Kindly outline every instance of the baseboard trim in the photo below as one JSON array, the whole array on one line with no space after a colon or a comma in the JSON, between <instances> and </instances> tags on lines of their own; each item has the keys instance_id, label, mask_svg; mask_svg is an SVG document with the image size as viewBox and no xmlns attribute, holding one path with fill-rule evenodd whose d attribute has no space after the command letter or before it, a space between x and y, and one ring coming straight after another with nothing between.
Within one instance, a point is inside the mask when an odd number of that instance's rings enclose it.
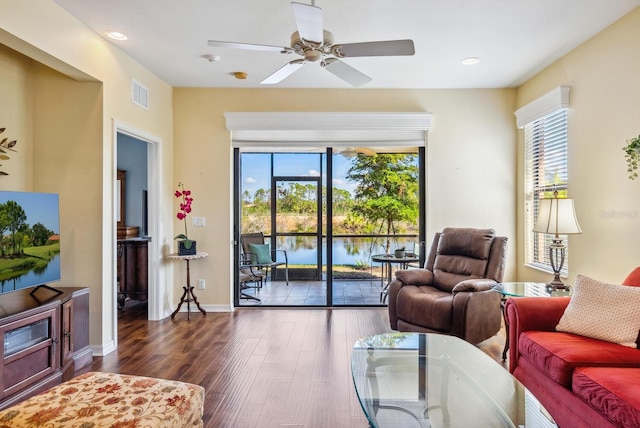
<instances>
[{"instance_id":1,"label":"baseboard trim","mask_svg":"<svg viewBox=\"0 0 640 428\"><path fill-rule=\"evenodd\" d=\"M91 347L93 354L93 356L105 356L112 352L116 350L115 341L111 341L104 345L92 345Z\"/></svg>"}]
</instances>

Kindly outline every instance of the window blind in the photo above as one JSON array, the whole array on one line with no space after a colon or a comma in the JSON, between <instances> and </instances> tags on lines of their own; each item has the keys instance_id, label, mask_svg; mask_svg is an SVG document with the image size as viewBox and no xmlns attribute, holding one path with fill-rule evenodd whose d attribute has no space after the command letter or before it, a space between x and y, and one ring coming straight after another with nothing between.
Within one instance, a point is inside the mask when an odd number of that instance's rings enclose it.
<instances>
[{"instance_id":1,"label":"window blind","mask_svg":"<svg viewBox=\"0 0 640 428\"><path fill-rule=\"evenodd\" d=\"M343 147L347 146L374 147L412 146L417 147L425 147L427 131L431 128L432 114L423 112L225 112L226 128L231 131L232 146L251 151L272 151L276 149L283 151L304 151L314 147Z\"/></svg>"},{"instance_id":2,"label":"window blind","mask_svg":"<svg viewBox=\"0 0 640 428\"><path fill-rule=\"evenodd\" d=\"M567 118L567 110L563 108L524 125L525 149L525 225L526 264L548 271L552 273L548 250L552 236L545 234L532 231L537 219L539 199L553 197L553 192L557 191L559 197L567 197L568 183ZM568 244L566 235L561 236L567 247L567 256L561 274L566 276L568 272Z\"/></svg>"}]
</instances>

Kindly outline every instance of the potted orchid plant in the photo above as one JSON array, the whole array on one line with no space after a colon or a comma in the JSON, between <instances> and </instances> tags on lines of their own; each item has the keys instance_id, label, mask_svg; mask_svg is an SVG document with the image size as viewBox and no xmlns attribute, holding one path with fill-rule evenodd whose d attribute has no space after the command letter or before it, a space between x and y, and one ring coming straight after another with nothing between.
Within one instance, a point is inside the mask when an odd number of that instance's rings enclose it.
<instances>
[{"instance_id":1,"label":"potted orchid plant","mask_svg":"<svg viewBox=\"0 0 640 428\"><path fill-rule=\"evenodd\" d=\"M191 206L193 199L191 196L191 191L184 188L184 184L180 182L178 185L179 189L175 193L176 198L180 199L179 210L177 214L177 218L184 221L184 234L180 234L175 237L174 240L179 240L178 253L180 255L192 255L196 253L196 241L192 240L188 237L187 222L187 217L191 212Z\"/></svg>"}]
</instances>

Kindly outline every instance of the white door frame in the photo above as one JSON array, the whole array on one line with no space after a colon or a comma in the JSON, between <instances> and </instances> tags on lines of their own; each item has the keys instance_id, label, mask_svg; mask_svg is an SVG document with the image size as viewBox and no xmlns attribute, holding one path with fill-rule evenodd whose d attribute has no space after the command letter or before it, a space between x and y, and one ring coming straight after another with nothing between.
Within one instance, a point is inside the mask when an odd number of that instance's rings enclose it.
<instances>
[{"instance_id":1,"label":"white door frame","mask_svg":"<svg viewBox=\"0 0 640 428\"><path fill-rule=\"evenodd\" d=\"M163 296L167 293L166 284L162 284L159 280L159 274L160 269L159 262L161 253L160 224L159 214L161 211L159 205L159 183L161 182L160 153L161 138L157 137L118 121L114 120L113 124L114 160L117 160L117 144L118 134L123 134L147 143L147 183L148 191L147 196L148 234L151 238L148 249L148 280L148 320L158 320L163 318L162 304ZM113 309L114 331L117 331L117 290L114 286ZM116 278L117 262L117 248L116 237L114 233L112 246L114 253L114 278ZM117 162L114 161L113 169L114 177L117 169ZM116 207L114 191L113 207ZM117 345L117 333L116 334L116 347Z\"/></svg>"}]
</instances>

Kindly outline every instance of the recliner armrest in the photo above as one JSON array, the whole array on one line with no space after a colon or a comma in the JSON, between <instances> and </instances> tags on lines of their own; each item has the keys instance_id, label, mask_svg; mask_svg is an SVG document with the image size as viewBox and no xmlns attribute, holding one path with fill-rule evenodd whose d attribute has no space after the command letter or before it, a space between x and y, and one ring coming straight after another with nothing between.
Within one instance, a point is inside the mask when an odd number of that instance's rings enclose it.
<instances>
[{"instance_id":1,"label":"recliner armrest","mask_svg":"<svg viewBox=\"0 0 640 428\"><path fill-rule=\"evenodd\" d=\"M452 292L454 294L461 292L472 292L485 291L490 290L497 285L497 282L491 279L468 279L460 282L453 287Z\"/></svg>"},{"instance_id":2,"label":"recliner armrest","mask_svg":"<svg viewBox=\"0 0 640 428\"><path fill-rule=\"evenodd\" d=\"M395 273L396 278L404 285L432 285L433 281L433 272L427 269L420 268L418 269L397 270Z\"/></svg>"}]
</instances>

